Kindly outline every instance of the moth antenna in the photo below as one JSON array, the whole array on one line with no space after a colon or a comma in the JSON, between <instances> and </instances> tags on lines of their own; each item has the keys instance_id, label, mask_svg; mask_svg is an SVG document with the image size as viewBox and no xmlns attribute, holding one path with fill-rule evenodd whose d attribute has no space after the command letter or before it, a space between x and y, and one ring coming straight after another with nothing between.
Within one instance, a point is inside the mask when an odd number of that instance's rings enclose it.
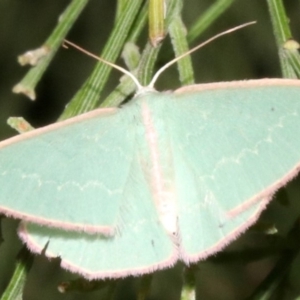
<instances>
[{"instance_id":1,"label":"moth antenna","mask_svg":"<svg viewBox=\"0 0 300 300\"><path fill-rule=\"evenodd\" d=\"M181 59L206 45L222 36L241 29L248 26L252 25L256 23L256 21L252 21L235 27L228 30L222 32L216 35L202 43L186 52L183 54L175 58L169 62L157 71L153 77L149 85L148 84L148 88L153 89L156 82L158 78L161 74L163 72L172 65Z\"/></svg>"},{"instance_id":2,"label":"moth antenna","mask_svg":"<svg viewBox=\"0 0 300 300\"><path fill-rule=\"evenodd\" d=\"M154 90L154 85L161 74L163 72L172 65L181 59L190 54L196 51L206 45L222 36L241 29L248 26L252 25L256 23L256 21L252 21L235 27L222 32L216 35L195 47L191 49L185 53L175 58L169 62L157 71L153 77L150 83L147 87L143 87L135 76L126 69L106 60L92 53L73 43L67 40L63 40L65 44L71 46L76 49L89 56L110 66L115 69L119 70L122 73L130 77L133 81L137 87L137 93L146 89L149 90Z\"/></svg>"},{"instance_id":3,"label":"moth antenna","mask_svg":"<svg viewBox=\"0 0 300 300\"><path fill-rule=\"evenodd\" d=\"M138 90L142 90L143 88L143 86L142 86L134 75L124 68L119 66L100 57L92 53L73 43L67 40L64 40L64 43L67 45L71 46L76 49L91 57L96 59L97 60L102 62L107 65L112 67L113 68L118 70L122 73L128 76L133 80L136 85Z\"/></svg>"}]
</instances>

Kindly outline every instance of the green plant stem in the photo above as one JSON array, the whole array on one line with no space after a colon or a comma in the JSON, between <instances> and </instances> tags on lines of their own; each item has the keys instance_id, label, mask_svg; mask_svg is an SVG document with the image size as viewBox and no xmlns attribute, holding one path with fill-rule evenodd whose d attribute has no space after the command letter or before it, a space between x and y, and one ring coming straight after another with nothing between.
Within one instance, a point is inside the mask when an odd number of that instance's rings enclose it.
<instances>
[{"instance_id":1,"label":"green plant stem","mask_svg":"<svg viewBox=\"0 0 300 300\"><path fill-rule=\"evenodd\" d=\"M102 91L112 68L100 62L98 62L92 73L72 99L65 109L59 120L63 120L93 109L97 106ZM127 3L123 7L123 11L117 20L110 37L103 50L101 57L111 62L115 62L122 49L127 36L141 6L142 0L133 0L125 2Z\"/></svg>"},{"instance_id":2,"label":"green plant stem","mask_svg":"<svg viewBox=\"0 0 300 300\"><path fill-rule=\"evenodd\" d=\"M6 289L0 300L22 300L23 298L23 291L26 280L26 277L32 265L33 261L33 256L26 247L27 246L23 246L18 255L18 256L15 269L12 277L9 284Z\"/></svg>"},{"instance_id":3,"label":"green plant stem","mask_svg":"<svg viewBox=\"0 0 300 300\"><path fill-rule=\"evenodd\" d=\"M195 267L191 266L193 267L185 267L184 270L184 280L182 288L181 296L181 300L192 300L196 299L195 290L195 284L196 286L195 277L195 271L197 270L197 266Z\"/></svg>"},{"instance_id":4,"label":"green plant stem","mask_svg":"<svg viewBox=\"0 0 300 300\"><path fill-rule=\"evenodd\" d=\"M281 68L283 78L297 78L297 74L300 73L300 56L294 51L289 50L284 48L285 43L292 38L291 31L289 25L289 20L286 14L282 0L267 0L270 15L277 46L278 50ZM294 68L296 68L296 73L294 69ZM298 72L297 71L297 65L298 67Z\"/></svg>"},{"instance_id":5,"label":"green plant stem","mask_svg":"<svg viewBox=\"0 0 300 300\"><path fill-rule=\"evenodd\" d=\"M125 75L123 75L120 80L120 84L110 93L108 97L101 102L100 107L106 107L117 106L124 101L127 96L131 94L135 91L135 85L129 77ZM128 54L127 48L135 47L135 44L142 31L145 26L147 21L148 3L146 2L141 9L139 14L134 23L130 32L129 33L129 37L125 46L124 47L122 55L124 58L125 62L131 59L127 56L132 56L132 51ZM126 64L129 69L132 73L136 75L139 63L130 63ZM135 54L133 52L133 55L138 55L137 53ZM135 69L133 67L136 65Z\"/></svg>"},{"instance_id":6,"label":"green plant stem","mask_svg":"<svg viewBox=\"0 0 300 300\"><path fill-rule=\"evenodd\" d=\"M283 4L281 0L267 0L268 5L274 33L278 47L281 47L284 43L284 42L292 37L290 29L288 24L288 20Z\"/></svg>"},{"instance_id":7,"label":"green plant stem","mask_svg":"<svg viewBox=\"0 0 300 300\"><path fill-rule=\"evenodd\" d=\"M218 0L207 9L194 23L191 27L188 33L187 38L188 42L190 43L192 42L198 37L223 13L230 7L235 0Z\"/></svg>"},{"instance_id":8,"label":"green plant stem","mask_svg":"<svg viewBox=\"0 0 300 300\"><path fill-rule=\"evenodd\" d=\"M116 15L115 22L117 22L117 20L121 17L122 13L126 8L126 4L127 0L118 0L117 3Z\"/></svg>"},{"instance_id":9,"label":"green plant stem","mask_svg":"<svg viewBox=\"0 0 300 300\"><path fill-rule=\"evenodd\" d=\"M146 56L142 56L138 71L138 78L141 84L145 86L150 82L153 75L154 64L155 64L157 56L162 45L158 45L154 48L150 42L148 42L144 50ZM167 12L167 16L165 21L168 32L169 30L170 24L171 24L173 20L181 10L182 6L182 0L169 0L168 3Z\"/></svg>"},{"instance_id":10,"label":"green plant stem","mask_svg":"<svg viewBox=\"0 0 300 300\"><path fill-rule=\"evenodd\" d=\"M136 43L145 26L147 22L148 12L148 3L146 2L143 6L136 20L133 25L128 37L127 41L129 42Z\"/></svg>"},{"instance_id":11,"label":"green plant stem","mask_svg":"<svg viewBox=\"0 0 300 300\"><path fill-rule=\"evenodd\" d=\"M36 96L35 92L35 88L40 79L54 56L56 52L61 45L65 37L80 14L85 7L89 0L73 0L69 5L62 15L60 16L58 24L47 40L45 42L42 47L35 51L31 51L31 53L36 53L36 51L44 49L45 54L38 60L37 64L30 69L22 80L18 84L13 87L13 92L18 93L22 93L29 97L31 100L35 100Z\"/></svg>"},{"instance_id":12,"label":"green plant stem","mask_svg":"<svg viewBox=\"0 0 300 300\"><path fill-rule=\"evenodd\" d=\"M149 0L149 9L148 7L149 15L149 39L151 43L154 47L158 46L160 42L164 39L165 35L165 5L165 1L163 0Z\"/></svg>"},{"instance_id":13,"label":"green plant stem","mask_svg":"<svg viewBox=\"0 0 300 300\"><path fill-rule=\"evenodd\" d=\"M132 71L143 85L147 85L152 77L152 74L155 62L161 46L153 47L148 41L143 52L137 69ZM126 99L126 97L134 92L136 88L134 84L131 79L126 76L122 76L120 85L101 103L100 107L117 106ZM178 12L179 7L181 7L181 0L170 0L168 3L168 10L166 21L166 23L167 29L174 18L174 17ZM134 42L138 35L138 30L130 35L130 42ZM141 10L141 15L145 11ZM138 26L138 28L142 28L142 26ZM142 20L144 18L139 18Z\"/></svg>"},{"instance_id":14,"label":"green plant stem","mask_svg":"<svg viewBox=\"0 0 300 300\"><path fill-rule=\"evenodd\" d=\"M28 122L22 117L10 117L9 119L8 117L7 123L10 127L16 130L17 132L22 133L27 132L35 129L31 126L29 122Z\"/></svg>"},{"instance_id":15,"label":"green plant stem","mask_svg":"<svg viewBox=\"0 0 300 300\"><path fill-rule=\"evenodd\" d=\"M181 18L180 13L176 16L175 16L169 27L169 31L174 51L175 51L175 56L177 57L185 53L189 50L188 44L186 38L186 30ZM189 85L195 82L194 78L194 74L190 54L177 62L178 69L179 73L179 78L182 85Z\"/></svg>"}]
</instances>

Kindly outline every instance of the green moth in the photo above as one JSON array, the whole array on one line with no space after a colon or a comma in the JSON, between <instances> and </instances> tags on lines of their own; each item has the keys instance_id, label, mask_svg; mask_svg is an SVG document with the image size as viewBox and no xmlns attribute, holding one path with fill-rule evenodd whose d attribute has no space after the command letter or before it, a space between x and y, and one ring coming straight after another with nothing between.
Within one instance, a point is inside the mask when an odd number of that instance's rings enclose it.
<instances>
[{"instance_id":1,"label":"green moth","mask_svg":"<svg viewBox=\"0 0 300 300\"><path fill-rule=\"evenodd\" d=\"M45 254L49 257L60 257L63 268L80 274L88 279L115 278L146 273L172 266L179 260L188 264L202 260L221 250L253 224L278 190L299 173L300 165L300 80L264 79L255 80L205 84L188 86L169 93L159 93L152 88L153 82L147 87L142 87L137 82L138 92L131 101L117 108L98 109L74 118L19 135L0 143L0 212L22 220L19 229L19 235L25 244L36 254L46 249Z\"/></svg>"},{"instance_id":2,"label":"green moth","mask_svg":"<svg viewBox=\"0 0 300 300\"><path fill-rule=\"evenodd\" d=\"M299 80L266 79L258 80L197 85L182 88L172 93L162 93L147 91L138 95L127 104L118 108L101 109L6 140L0 144L0 202L1 212L23 220L18 234L33 252L40 253L48 242L46 253L49 257L61 256L61 266L90 279L141 274L171 266L181 259L187 264L203 259L222 249L255 222L276 191L298 173L300 166L300 84Z\"/></svg>"}]
</instances>

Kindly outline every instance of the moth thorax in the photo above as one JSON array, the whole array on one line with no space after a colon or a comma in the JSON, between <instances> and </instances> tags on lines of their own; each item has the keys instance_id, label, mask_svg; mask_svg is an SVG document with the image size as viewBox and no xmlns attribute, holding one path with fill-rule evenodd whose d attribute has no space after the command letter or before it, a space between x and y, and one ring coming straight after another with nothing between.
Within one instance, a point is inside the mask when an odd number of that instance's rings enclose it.
<instances>
[{"instance_id":1,"label":"moth thorax","mask_svg":"<svg viewBox=\"0 0 300 300\"><path fill-rule=\"evenodd\" d=\"M176 204L173 187L173 170L172 153L170 144L170 140L166 136L167 128L161 118L156 116L155 110L151 105L152 103L143 102L141 109L141 112L145 133L143 137L146 145L147 168L144 169L147 179L150 185L154 202L159 215L160 221L167 232L172 235L176 232L177 224Z\"/></svg>"}]
</instances>

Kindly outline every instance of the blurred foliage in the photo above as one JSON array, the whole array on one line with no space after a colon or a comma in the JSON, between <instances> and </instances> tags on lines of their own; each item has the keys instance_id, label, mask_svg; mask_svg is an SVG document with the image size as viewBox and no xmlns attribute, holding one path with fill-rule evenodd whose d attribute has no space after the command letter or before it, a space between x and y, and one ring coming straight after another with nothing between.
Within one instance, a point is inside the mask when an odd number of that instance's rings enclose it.
<instances>
[{"instance_id":1,"label":"blurred foliage","mask_svg":"<svg viewBox=\"0 0 300 300\"><path fill-rule=\"evenodd\" d=\"M77 276L60 270L58 261L49 262L43 255L36 258L27 278L23 300L52 299L62 300L93 299L138 299L143 299L143 291L147 291L146 299L180 299L182 283L186 288L183 294L184 299L192 299L196 290L196 299L217 300L263 299L298 299L300 294L300 267L299 244L300 182L296 179L280 192L264 213L260 221L276 227L278 234L262 234L261 230L250 230L220 254L189 269L179 264L175 268L158 272L149 278L128 278L105 284L92 283L76 280ZM7 119L12 116L22 116L36 128L57 120L64 108L92 71L96 62L77 52L60 48L36 89L37 98L35 102L29 101L25 96L11 93L12 88L25 74L27 67L21 68L17 63L17 56L29 50L39 47L47 38L55 26L58 18L70 2L65 0L55 1L38 1L0 0L0 139L6 138L16 133L5 124ZM281 76L279 59L266 0L236 0L200 37L192 41L191 47L223 30L256 19L257 24L218 40L192 55L196 83ZM103 49L113 27L117 5L116 1L94 1L89 2L68 35L68 39L95 53ZM1 228L4 241L0 246L0 294L4 291L14 271L17 254L22 247L16 235L17 222L4 218ZM212 0L184 0L182 17L188 31L197 18L210 7ZM286 0L284 4L289 17L291 30L294 38L300 41L300 1ZM173 89L180 86L176 65L164 73L156 85L158 90ZM164 64L172 58L171 44L167 36L159 55L155 69ZM114 70L102 95L103 99L111 92L118 83L120 74ZM142 50L147 40L147 31L145 28L137 43ZM58 293L57 286L62 283L67 293ZM192 271L193 276L182 276ZM117 64L124 64L120 58ZM265 292L273 291L273 296Z\"/></svg>"}]
</instances>

